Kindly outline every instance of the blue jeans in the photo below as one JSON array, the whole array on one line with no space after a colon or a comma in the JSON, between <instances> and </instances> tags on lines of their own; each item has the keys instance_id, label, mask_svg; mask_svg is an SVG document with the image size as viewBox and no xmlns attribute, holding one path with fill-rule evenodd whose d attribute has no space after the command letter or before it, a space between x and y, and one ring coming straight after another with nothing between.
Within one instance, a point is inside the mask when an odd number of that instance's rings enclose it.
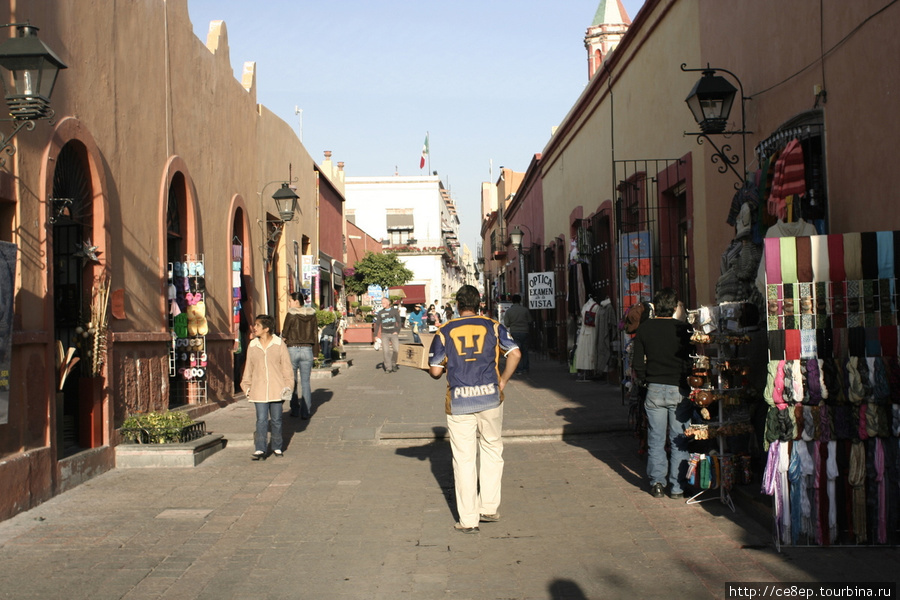
<instances>
[{"instance_id":1,"label":"blue jeans","mask_svg":"<svg viewBox=\"0 0 900 600\"><path fill-rule=\"evenodd\" d=\"M687 449L687 438L684 431L692 416L692 406L688 398L682 395L678 386L651 383L648 385L645 403L648 421L648 463L647 468L651 486L658 483L666 485L667 473L671 493L682 493L685 481L689 456ZM668 432L670 443L670 456L667 462L665 446Z\"/></svg>"},{"instance_id":2,"label":"blue jeans","mask_svg":"<svg viewBox=\"0 0 900 600\"><path fill-rule=\"evenodd\" d=\"M290 414L295 417L309 418L311 411L311 392L310 379L314 360L312 347L298 346L288 347L294 378L294 388L290 405Z\"/></svg>"},{"instance_id":3,"label":"blue jeans","mask_svg":"<svg viewBox=\"0 0 900 600\"><path fill-rule=\"evenodd\" d=\"M333 336L327 336L321 336L320 343L320 348L324 358L324 363L331 363L332 359Z\"/></svg>"},{"instance_id":4,"label":"blue jeans","mask_svg":"<svg viewBox=\"0 0 900 600\"><path fill-rule=\"evenodd\" d=\"M412 330L413 341L417 344L422 344L421 339L418 333L422 330L422 322L413 322L411 330Z\"/></svg>"},{"instance_id":5,"label":"blue jeans","mask_svg":"<svg viewBox=\"0 0 900 600\"><path fill-rule=\"evenodd\" d=\"M272 451L279 450L283 450L282 424L283 404L280 400L271 402L257 402L253 403L256 409L256 429L254 437L255 451L267 452L267 434L271 425L271 447Z\"/></svg>"},{"instance_id":6,"label":"blue jeans","mask_svg":"<svg viewBox=\"0 0 900 600\"><path fill-rule=\"evenodd\" d=\"M528 373L530 368L529 353L528 354L529 340L529 332L509 332L519 348L521 353L521 359L517 367L516 372L523 372Z\"/></svg>"}]
</instances>

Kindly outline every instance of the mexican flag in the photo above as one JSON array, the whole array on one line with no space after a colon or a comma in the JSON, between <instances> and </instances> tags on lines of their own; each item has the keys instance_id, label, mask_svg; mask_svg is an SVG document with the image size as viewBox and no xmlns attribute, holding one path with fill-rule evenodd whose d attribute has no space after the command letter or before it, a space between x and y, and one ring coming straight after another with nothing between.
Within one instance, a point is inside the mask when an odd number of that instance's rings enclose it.
<instances>
[{"instance_id":1,"label":"mexican flag","mask_svg":"<svg viewBox=\"0 0 900 600\"><path fill-rule=\"evenodd\" d=\"M429 152L429 146L428 135L426 132L426 136L424 142L421 156L420 161L420 169L424 168L426 161L426 156Z\"/></svg>"}]
</instances>

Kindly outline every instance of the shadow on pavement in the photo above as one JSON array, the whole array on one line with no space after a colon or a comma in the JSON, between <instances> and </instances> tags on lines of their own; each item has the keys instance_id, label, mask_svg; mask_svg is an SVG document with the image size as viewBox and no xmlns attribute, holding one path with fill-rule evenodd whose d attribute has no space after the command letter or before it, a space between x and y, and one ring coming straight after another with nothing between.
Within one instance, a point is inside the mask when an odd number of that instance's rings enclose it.
<instances>
[{"instance_id":1,"label":"shadow on pavement","mask_svg":"<svg viewBox=\"0 0 900 600\"><path fill-rule=\"evenodd\" d=\"M413 458L423 461L428 460L430 464L431 472L443 494L455 522L459 520L455 502L454 482L452 470L452 455L449 443L445 440L447 432L445 427L433 426L434 440L421 445L398 448L394 451L398 455Z\"/></svg>"}]
</instances>

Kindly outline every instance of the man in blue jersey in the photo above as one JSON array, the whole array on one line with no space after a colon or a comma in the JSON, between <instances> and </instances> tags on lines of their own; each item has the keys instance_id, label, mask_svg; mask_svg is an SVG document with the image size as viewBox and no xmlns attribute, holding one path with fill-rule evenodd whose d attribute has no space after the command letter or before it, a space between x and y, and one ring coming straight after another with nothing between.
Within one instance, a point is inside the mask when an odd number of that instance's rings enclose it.
<instances>
[{"instance_id":1,"label":"man in blue jersey","mask_svg":"<svg viewBox=\"0 0 900 600\"><path fill-rule=\"evenodd\" d=\"M456 296L459 317L440 326L431 344L429 355L429 373L437 380L446 370L448 383L445 406L449 436L452 451L456 501L459 519L454 528L464 533L478 533L480 522L498 522L503 465L502 450L503 390L521 359L520 351L504 326L492 319L476 314L480 301L480 294L474 286L466 285L460 288ZM503 374L498 370L501 350L507 356ZM480 449L480 461L475 464Z\"/></svg>"}]
</instances>

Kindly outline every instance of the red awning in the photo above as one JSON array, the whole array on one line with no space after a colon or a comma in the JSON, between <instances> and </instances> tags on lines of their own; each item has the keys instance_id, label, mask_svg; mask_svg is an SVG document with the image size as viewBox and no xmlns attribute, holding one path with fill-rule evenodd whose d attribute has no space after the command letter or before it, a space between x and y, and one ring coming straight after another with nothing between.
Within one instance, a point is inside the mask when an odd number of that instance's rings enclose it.
<instances>
[{"instance_id":1,"label":"red awning","mask_svg":"<svg viewBox=\"0 0 900 600\"><path fill-rule=\"evenodd\" d=\"M415 285L410 285L400 286L396 288L391 288L391 291L397 289L403 292L404 297L401 301L401 304L408 305L417 303L422 304L426 303L425 288L425 284L417 284Z\"/></svg>"}]
</instances>

